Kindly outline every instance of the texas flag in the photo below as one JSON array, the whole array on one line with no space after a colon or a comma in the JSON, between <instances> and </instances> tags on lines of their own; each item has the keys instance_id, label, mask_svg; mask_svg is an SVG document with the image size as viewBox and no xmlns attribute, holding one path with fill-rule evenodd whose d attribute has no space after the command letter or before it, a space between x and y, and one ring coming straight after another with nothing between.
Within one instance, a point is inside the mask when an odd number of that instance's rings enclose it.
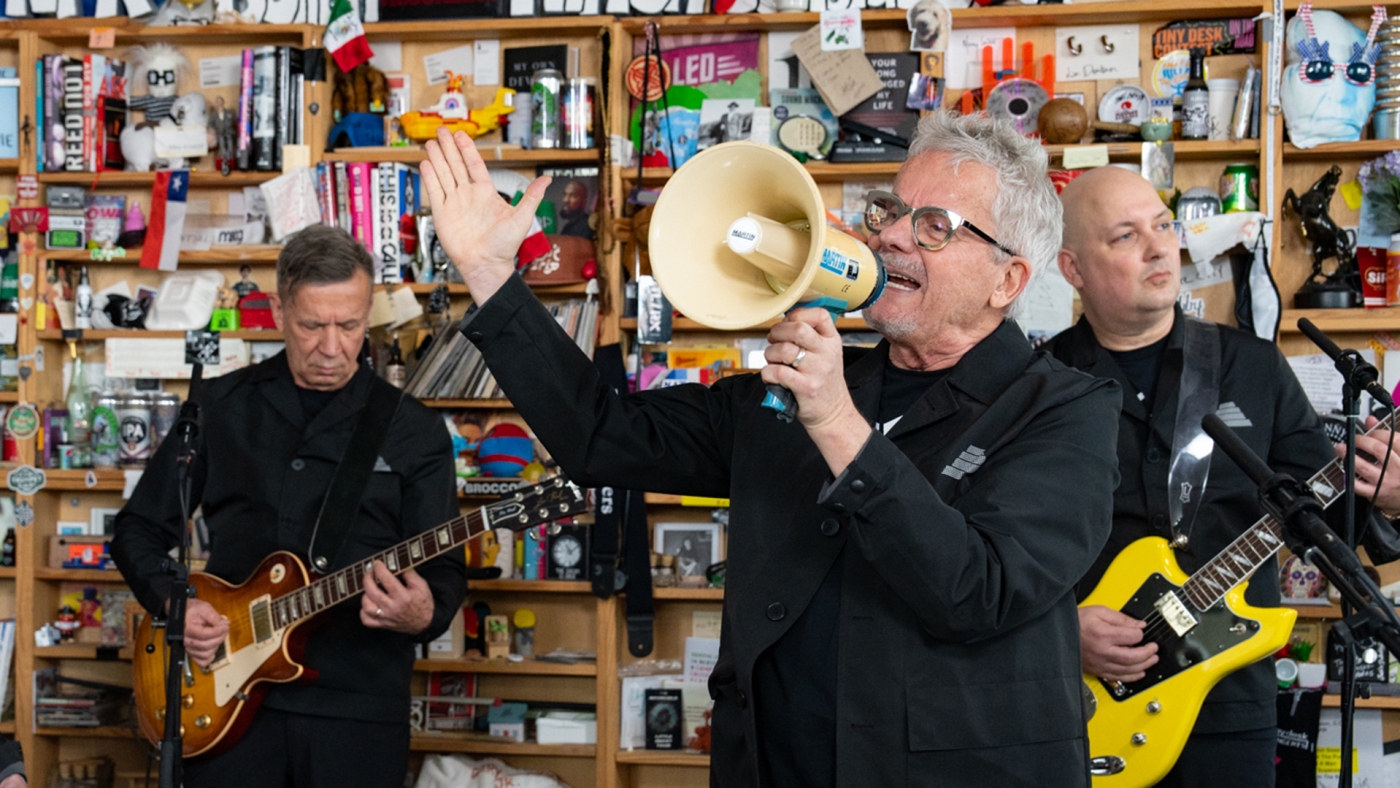
<instances>
[{"instance_id":1,"label":"texas flag","mask_svg":"<svg viewBox=\"0 0 1400 788\"><path fill-rule=\"evenodd\" d=\"M150 217L140 263L140 267L171 271L177 270L180 244L186 212L186 200L189 177L189 172L185 170L157 172L153 188Z\"/></svg>"}]
</instances>

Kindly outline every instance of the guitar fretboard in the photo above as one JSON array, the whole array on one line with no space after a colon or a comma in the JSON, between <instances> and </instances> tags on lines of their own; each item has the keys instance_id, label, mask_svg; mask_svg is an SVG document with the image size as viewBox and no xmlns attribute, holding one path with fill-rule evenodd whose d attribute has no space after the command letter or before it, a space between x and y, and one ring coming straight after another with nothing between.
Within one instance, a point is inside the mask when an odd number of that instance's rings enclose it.
<instances>
[{"instance_id":1,"label":"guitar fretboard","mask_svg":"<svg viewBox=\"0 0 1400 788\"><path fill-rule=\"evenodd\" d=\"M1196 610L1207 610L1222 598L1228 590L1244 581L1283 546L1283 526L1271 515L1267 514L1189 578L1181 588ZM1345 471L1341 459L1335 459L1309 479L1306 484L1326 508L1340 496L1345 488ZM1387 416L1371 432L1391 429L1391 417Z\"/></svg>"}]
</instances>

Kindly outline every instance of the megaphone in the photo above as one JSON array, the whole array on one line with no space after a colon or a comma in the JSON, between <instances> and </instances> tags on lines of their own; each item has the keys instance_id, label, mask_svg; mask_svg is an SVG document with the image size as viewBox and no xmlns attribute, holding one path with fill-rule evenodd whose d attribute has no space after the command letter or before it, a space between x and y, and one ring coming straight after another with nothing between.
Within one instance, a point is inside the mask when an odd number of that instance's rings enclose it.
<instances>
[{"instance_id":1,"label":"megaphone","mask_svg":"<svg viewBox=\"0 0 1400 788\"><path fill-rule=\"evenodd\" d=\"M649 253L654 276L664 295L685 315L710 328L733 330L749 328L780 316L796 306L820 306L839 314L868 307L883 293L887 274L872 251L862 241L827 226L823 201L814 180L793 156L775 147L752 142L738 141L719 144L694 156L671 177L653 208L649 237ZM788 402L763 403L791 419L791 393L770 386L771 396Z\"/></svg>"}]
</instances>

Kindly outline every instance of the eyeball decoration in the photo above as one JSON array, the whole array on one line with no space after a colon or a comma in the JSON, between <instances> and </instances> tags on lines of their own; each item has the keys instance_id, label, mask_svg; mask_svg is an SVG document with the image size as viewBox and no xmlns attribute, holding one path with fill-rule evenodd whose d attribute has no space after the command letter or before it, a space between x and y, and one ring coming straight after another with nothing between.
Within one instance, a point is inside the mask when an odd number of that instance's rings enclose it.
<instances>
[{"instance_id":1,"label":"eyeball decoration","mask_svg":"<svg viewBox=\"0 0 1400 788\"><path fill-rule=\"evenodd\" d=\"M1315 566L1306 562L1297 555L1291 557L1282 565L1280 585L1283 599L1310 599L1323 597L1326 592L1326 579Z\"/></svg>"},{"instance_id":2,"label":"eyeball decoration","mask_svg":"<svg viewBox=\"0 0 1400 788\"><path fill-rule=\"evenodd\" d=\"M1304 2L1286 28L1287 62L1283 74L1280 97L1291 143L1300 148L1311 148L1323 143L1358 140L1376 102L1375 63L1380 50L1375 37L1387 16L1384 6L1373 6L1370 29L1366 34L1339 14L1325 10L1313 10L1311 3Z\"/></svg>"}]
</instances>

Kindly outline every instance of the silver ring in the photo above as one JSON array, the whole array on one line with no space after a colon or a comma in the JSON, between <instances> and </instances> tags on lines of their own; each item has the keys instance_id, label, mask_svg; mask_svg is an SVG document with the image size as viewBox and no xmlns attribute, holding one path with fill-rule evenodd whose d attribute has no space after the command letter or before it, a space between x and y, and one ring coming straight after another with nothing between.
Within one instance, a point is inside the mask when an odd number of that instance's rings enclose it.
<instances>
[{"instance_id":1,"label":"silver ring","mask_svg":"<svg viewBox=\"0 0 1400 788\"><path fill-rule=\"evenodd\" d=\"M798 352L789 366L794 369L798 368L805 359L806 355L806 349L799 348Z\"/></svg>"},{"instance_id":2,"label":"silver ring","mask_svg":"<svg viewBox=\"0 0 1400 788\"><path fill-rule=\"evenodd\" d=\"M375 612L374 613L374 617L377 618L381 617L382 613L382 608L377 608Z\"/></svg>"}]
</instances>

